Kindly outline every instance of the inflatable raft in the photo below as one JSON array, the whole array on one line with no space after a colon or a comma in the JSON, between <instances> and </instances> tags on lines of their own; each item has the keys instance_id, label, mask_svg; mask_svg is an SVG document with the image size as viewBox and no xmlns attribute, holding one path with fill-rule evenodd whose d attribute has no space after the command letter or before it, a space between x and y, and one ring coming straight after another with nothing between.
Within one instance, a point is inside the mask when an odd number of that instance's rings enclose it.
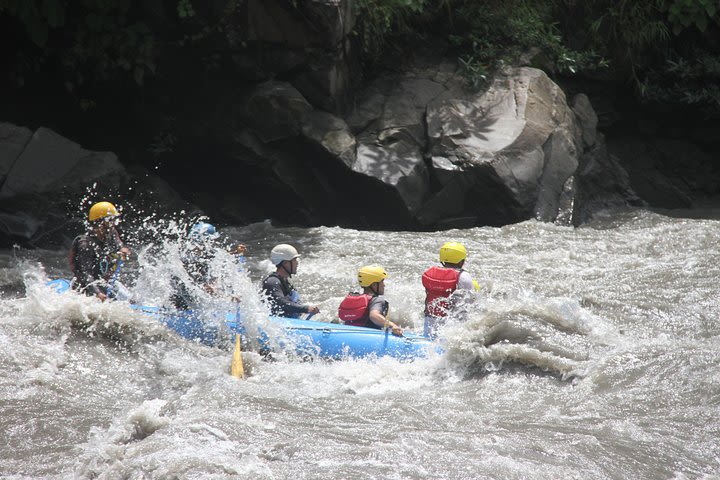
<instances>
[{"instance_id":1,"label":"inflatable raft","mask_svg":"<svg viewBox=\"0 0 720 480\"><path fill-rule=\"evenodd\" d=\"M404 360L425 357L434 352L441 353L441 348L426 338L412 333L405 333L403 337L397 337L386 331L376 329L314 321L271 316L266 331L275 333L272 339L262 328L257 329L254 336L261 350L268 352L289 349L302 356L336 359L352 357L389 356ZM156 307L132 305L133 308L153 317L183 337L195 341L212 346L216 346L229 340L233 341L236 333L240 333L245 341L248 334L237 312L229 311L221 315L220 322L208 322L195 312L189 312L181 314ZM64 278L49 282L49 286L59 293L70 290L70 282Z\"/></svg>"}]
</instances>

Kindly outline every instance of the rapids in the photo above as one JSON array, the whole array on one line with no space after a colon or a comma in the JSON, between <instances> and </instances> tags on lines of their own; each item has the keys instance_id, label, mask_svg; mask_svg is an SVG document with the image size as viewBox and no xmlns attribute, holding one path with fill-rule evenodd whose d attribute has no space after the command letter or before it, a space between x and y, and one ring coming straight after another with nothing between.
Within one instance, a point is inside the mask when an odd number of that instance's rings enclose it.
<instances>
[{"instance_id":1,"label":"rapids","mask_svg":"<svg viewBox=\"0 0 720 480\"><path fill-rule=\"evenodd\" d=\"M640 209L598 216L592 223L576 229L532 221L503 227L437 232L370 232L339 228L276 228L267 223L221 229L228 238L248 244L246 271L239 271L230 255L220 251L213 264L226 296L240 296L245 317L261 323L266 310L255 290L261 277L272 267L266 256L275 243L293 243L303 255L294 282L305 300L320 305L319 321L332 321L340 300L353 285L359 265L381 263L389 272L386 290L394 322L422 333L422 271L436 260L438 247L446 240L463 241L471 255L466 267L482 286L473 307L441 329L447 353L403 364L390 358L335 361L303 361L286 354L267 361L251 350L243 353L249 377L241 382L229 376L230 348L212 348L184 340L122 302L103 303L75 294L55 295L44 286L47 279L68 275L65 251L0 251L0 478L499 478L699 478L720 474L720 308L717 297L720 269L718 220L673 217ZM130 243L137 255L122 276L139 302L160 304L167 300L171 275L179 273L178 242L153 240L152 246ZM224 300L207 297L208 308L221 307Z\"/></svg>"}]
</instances>

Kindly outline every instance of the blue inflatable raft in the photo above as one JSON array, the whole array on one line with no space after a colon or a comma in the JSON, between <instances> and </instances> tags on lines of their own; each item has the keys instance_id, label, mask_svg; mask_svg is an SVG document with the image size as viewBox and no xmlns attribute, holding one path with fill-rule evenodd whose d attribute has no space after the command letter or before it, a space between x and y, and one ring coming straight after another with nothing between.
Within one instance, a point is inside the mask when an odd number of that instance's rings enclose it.
<instances>
[{"instance_id":1,"label":"blue inflatable raft","mask_svg":"<svg viewBox=\"0 0 720 480\"><path fill-rule=\"evenodd\" d=\"M405 333L403 337L398 337L382 330L338 324L271 316L268 331L278 331L282 333L271 340L264 331L258 330L255 337L262 350L269 352L279 349L289 349L302 356L336 359L352 357L385 356L406 360L428 356L432 352L442 353L442 349L437 345L426 338L412 333ZM221 319L224 328L203 320L195 313L188 312L182 315L156 307L132 305L132 308L156 318L166 326L185 338L212 346L220 345L224 340L234 341L235 333L239 333L247 341L247 333L242 321L236 312L226 312ZM50 281L48 285L60 293L70 290L70 281L63 279Z\"/></svg>"}]
</instances>

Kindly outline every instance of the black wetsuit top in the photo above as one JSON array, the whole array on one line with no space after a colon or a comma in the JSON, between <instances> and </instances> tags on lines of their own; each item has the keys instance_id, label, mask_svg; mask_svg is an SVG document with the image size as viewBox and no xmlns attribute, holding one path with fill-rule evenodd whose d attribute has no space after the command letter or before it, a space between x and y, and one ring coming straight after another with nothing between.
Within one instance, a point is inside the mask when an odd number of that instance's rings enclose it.
<instances>
[{"instance_id":1,"label":"black wetsuit top","mask_svg":"<svg viewBox=\"0 0 720 480\"><path fill-rule=\"evenodd\" d=\"M116 229L112 228L109 232L105 240L101 240L92 232L76 237L73 241L70 256L70 263L73 276L73 288L82 291L88 295L95 295L99 293L107 294L108 282L114 273L117 263L117 254L124 245Z\"/></svg>"},{"instance_id":2,"label":"black wetsuit top","mask_svg":"<svg viewBox=\"0 0 720 480\"><path fill-rule=\"evenodd\" d=\"M294 318L299 318L300 314L309 312L309 307L293 301L293 292L297 292L287 278L280 277L277 272L273 272L266 277L263 281L262 286L263 291L270 301L271 314L273 315Z\"/></svg>"}]
</instances>

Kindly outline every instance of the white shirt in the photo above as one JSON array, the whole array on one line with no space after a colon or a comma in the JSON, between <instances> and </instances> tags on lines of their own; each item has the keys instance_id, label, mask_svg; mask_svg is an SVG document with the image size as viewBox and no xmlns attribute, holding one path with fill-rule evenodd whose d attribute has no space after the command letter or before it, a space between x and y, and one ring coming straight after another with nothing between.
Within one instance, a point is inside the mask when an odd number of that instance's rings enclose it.
<instances>
[{"instance_id":1,"label":"white shirt","mask_svg":"<svg viewBox=\"0 0 720 480\"><path fill-rule=\"evenodd\" d=\"M469 273L465 271L462 271L459 276L456 289L463 290L474 290L473 280Z\"/></svg>"}]
</instances>

